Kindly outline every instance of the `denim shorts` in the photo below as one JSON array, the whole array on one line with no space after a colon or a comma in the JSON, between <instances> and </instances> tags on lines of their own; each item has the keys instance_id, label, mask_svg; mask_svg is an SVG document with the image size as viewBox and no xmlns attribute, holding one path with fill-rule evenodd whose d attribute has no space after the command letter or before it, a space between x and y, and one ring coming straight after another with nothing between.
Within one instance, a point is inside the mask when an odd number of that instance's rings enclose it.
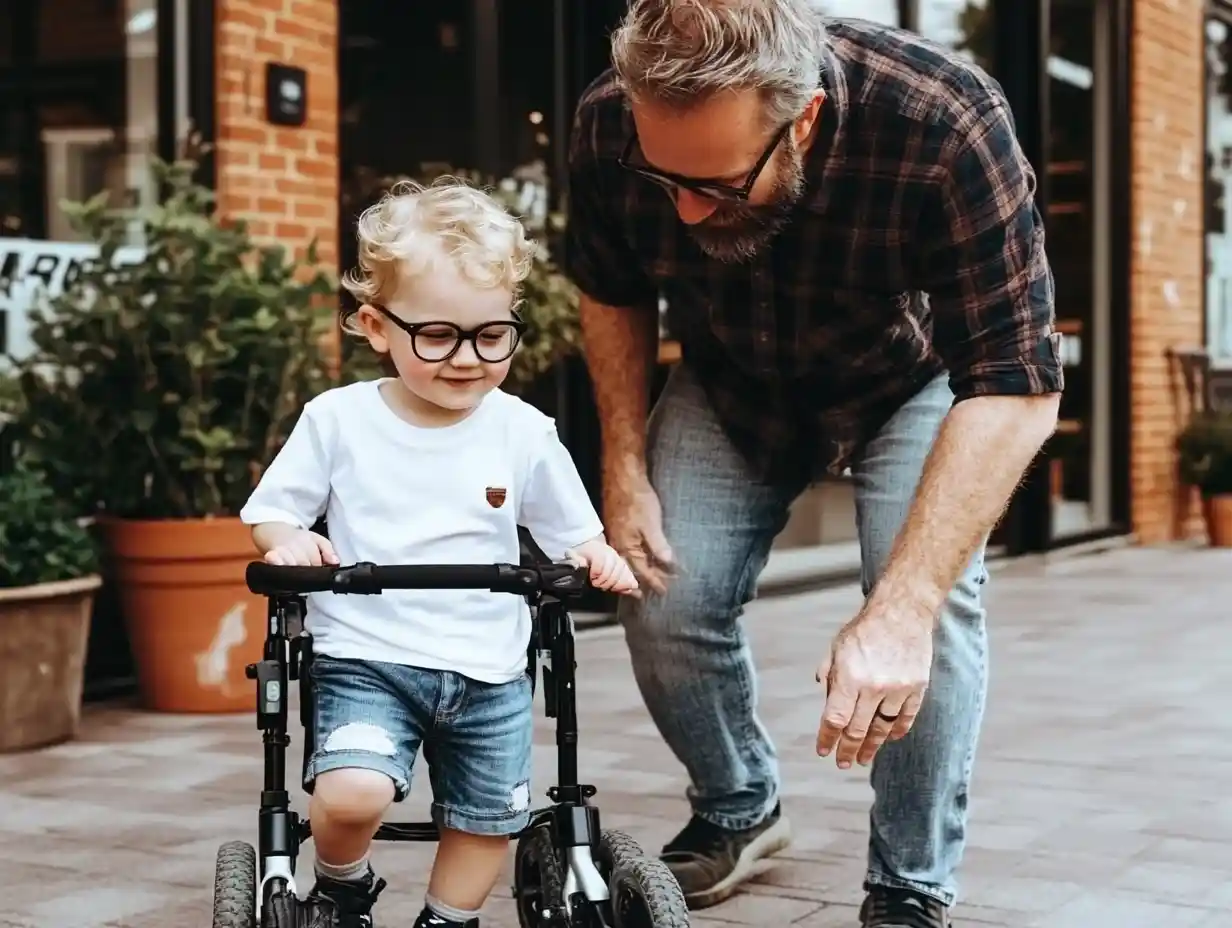
<instances>
[{"instance_id":1,"label":"denim shorts","mask_svg":"<svg viewBox=\"0 0 1232 928\"><path fill-rule=\"evenodd\" d=\"M316 776L340 768L362 768L386 774L394 782L396 802L408 794L413 764L421 744L425 745L434 800L431 815L438 826L472 834L491 835L515 834L527 827L530 810L530 781L533 723L531 682L525 674L505 684L482 683L451 671L430 670L383 662L337 659L317 654L311 664L314 711L314 748L305 775L305 789L310 792Z\"/></svg>"}]
</instances>

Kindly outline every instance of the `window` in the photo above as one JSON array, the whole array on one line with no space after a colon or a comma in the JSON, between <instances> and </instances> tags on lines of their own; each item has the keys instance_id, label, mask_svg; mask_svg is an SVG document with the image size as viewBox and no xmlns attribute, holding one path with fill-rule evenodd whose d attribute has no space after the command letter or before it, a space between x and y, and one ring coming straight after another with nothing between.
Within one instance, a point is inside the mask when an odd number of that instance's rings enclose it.
<instances>
[{"instance_id":1,"label":"window","mask_svg":"<svg viewBox=\"0 0 1232 928\"><path fill-rule=\"evenodd\" d=\"M62 241L73 237L59 205L65 200L83 200L107 189L118 203L149 203L156 194L150 181L149 158L156 151L158 133L157 0L125 0L109 4L84 0L30 0L2 5L0 23L9 42L0 52L0 70L5 78L0 96L0 235Z\"/></svg>"},{"instance_id":2,"label":"window","mask_svg":"<svg viewBox=\"0 0 1232 928\"><path fill-rule=\"evenodd\" d=\"M64 201L81 202L106 191L115 206L149 204L158 196L150 174L150 159L158 147L159 113L157 31L160 0L121 0L100 3L93 0L9 0L0 4L0 108L0 308L1 343L18 353L25 343L26 319L37 289L45 283L51 291L61 285L71 250L62 246L78 239L62 208ZM134 223L134 244L141 229Z\"/></svg>"},{"instance_id":3,"label":"window","mask_svg":"<svg viewBox=\"0 0 1232 928\"><path fill-rule=\"evenodd\" d=\"M1232 357L1232 221L1232 90L1232 28L1223 16L1212 15L1206 21L1206 147L1205 166L1206 314L1207 345L1213 356Z\"/></svg>"},{"instance_id":4,"label":"window","mask_svg":"<svg viewBox=\"0 0 1232 928\"><path fill-rule=\"evenodd\" d=\"M992 14L990 0L917 0L916 11L916 30L926 38L961 52L987 70L992 69L993 47Z\"/></svg>"},{"instance_id":5,"label":"window","mask_svg":"<svg viewBox=\"0 0 1232 928\"><path fill-rule=\"evenodd\" d=\"M901 26L899 13L900 5L899 0L823 0L822 7L828 15L836 17L846 17L863 19L891 26Z\"/></svg>"}]
</instances>

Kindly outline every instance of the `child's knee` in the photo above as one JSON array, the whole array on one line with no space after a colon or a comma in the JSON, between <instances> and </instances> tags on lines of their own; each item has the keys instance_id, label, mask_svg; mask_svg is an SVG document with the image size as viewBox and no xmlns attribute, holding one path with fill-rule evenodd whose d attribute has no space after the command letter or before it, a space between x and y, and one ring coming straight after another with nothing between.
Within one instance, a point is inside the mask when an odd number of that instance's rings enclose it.
<instances>
[{"instance_id":1,"label":"child's knee","mask_svg":"<svg viewBox=\"0 0 1232 928\"><path fill-rule=\"evenodd\" d=\"M313 789L313 810L323 815L333 823L343 825L361 825L370 824L380 819L395 797L395 787L393 782L385 773L359 768L342 768L324 772L317 777Z\"/></svg>"}]
</instances>

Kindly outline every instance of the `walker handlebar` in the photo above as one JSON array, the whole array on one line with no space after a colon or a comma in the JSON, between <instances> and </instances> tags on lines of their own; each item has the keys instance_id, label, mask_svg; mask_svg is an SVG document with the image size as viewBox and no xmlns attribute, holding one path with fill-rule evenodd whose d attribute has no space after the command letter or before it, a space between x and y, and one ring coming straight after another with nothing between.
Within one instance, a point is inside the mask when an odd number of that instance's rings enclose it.
<instances>
[{"instance_id":1,"label":"walker handlebar","mask_svg":"<svg viewBox=\"0 0 1232 928\"><path fill-rule=\"evenodd\" d=\"M432 589L476 589L515 594L549 593L563 596L580 594L585 591L588 581L588 569L571 564L546 564L530 567L508 564L378 565L366 562L345 566L306 567L273 565L262 562L251 562L246 569L246 582L251 592L269 597L300 595L317 592L330 592L342 594L378 594L387 590Z\"/></svg>"}]
</instances>

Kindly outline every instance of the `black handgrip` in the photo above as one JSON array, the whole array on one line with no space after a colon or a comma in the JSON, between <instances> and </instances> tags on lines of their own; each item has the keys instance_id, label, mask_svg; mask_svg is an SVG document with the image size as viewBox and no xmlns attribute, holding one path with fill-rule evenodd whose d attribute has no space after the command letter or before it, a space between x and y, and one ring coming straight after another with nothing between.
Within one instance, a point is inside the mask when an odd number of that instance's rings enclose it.
<instances>
[{"instance_id":1,"label":"black handgrip","mask_svg":"<svg viewBox=\"0 0 1232 928\"><path fill-rule=\"evenodd\" d=\"M488 564L476 565L400 565L372 567L375 582L381 589L493 589L501 578L502 565Z\"/></svg>"},{"instance_id":2,"label":"black handgrip","mask_svg":"<svg viewBox=\"0 0 1232 928\"><path fill-rule=\"evenodd\" d=\"M508 564L377 565L366 563L335 567L293 567L254 562L247 565L246 583L253 593L266 596L299 595L317 592L331 592L349 594L375 594L394 589L479 589L519 594L541 591L569 595L580 593L585 589L588 575L586 569L567 564L548 564L537 567L524 567Z\"/></svg>"},{"instance_id":3,"label":"black handgrip","mask_svg":"<svg viewBox=\"0 0 1232 928\"><path fill-rule=\"evenodd\" d=\"M312 567L272 565L264 562L251 562L246 569L246 582L251 592L260 595L291 594L304 594L332 590L336 567Z\"/></svg>"}]
</instances>

